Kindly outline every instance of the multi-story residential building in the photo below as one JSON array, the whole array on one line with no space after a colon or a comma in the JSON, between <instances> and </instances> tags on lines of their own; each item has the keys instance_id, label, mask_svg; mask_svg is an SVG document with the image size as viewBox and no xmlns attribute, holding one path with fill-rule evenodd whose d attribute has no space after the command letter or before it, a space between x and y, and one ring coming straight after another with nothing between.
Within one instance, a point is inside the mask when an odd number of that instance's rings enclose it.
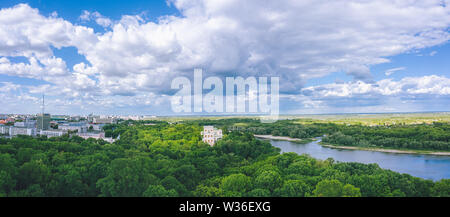
<instances>
[{"instance_id":1,"label":"multi-story residential building","mask_svg":"<svg viewBox=\"0 0 450 217\"><path fill-rule=\"evenodd\" d=\"M105 133L103 132L100 132L96 133L77 133L77 135L81 137L86 139L89 138L101 139L105 138Z\"/></svg>"},{"instance_id":2,"label":"multi-story residential building","mask_svg":"<svg viewBox=\"0 0 450 217\"><path fill-rule=\"evenodd\" d=\"M46 113L42 114L38 114L37 117L37 129L44 130L48 130L50 125L51 118L50 114L45 114Z\"/></svg>"},{"instance_id":3,"label":"multi-story residential building","mask_svg":"<svg viewBox=\"0 0 450 217\"><path fill-rule=\"evenodd\" d=\"M95 117L94 117L92 122L96 124L109 124L114 123L114 119L112 118L107 117L103 118L97 117L99 118Z\"/></svg>"},{"instance_id":4,"label":"multi-story residential building","mask_svg":"<svg viewBox=\"0 0 450 217\"><path fill-rule=\"evenodd\" d=\"M220 129L216 129L215 127L211 126L204 126L204 130L201 133L202 136L203 134L203 142L208 143L211 147L212 145L213 147L217 140L221 139L223 135L222 134L222 130Z\"/></svg>"},{"instance_id":5,"label":"multi-story residential building","mask_svg":"<svg viewBox=\"0 0 450 217\"><path fill-rule=\"evenodd\" d=\"M36 120L27 120L29 119L26 120L22 122L15 122L14 125L16 127L31 128L35 128L36 126Z\"/></svg>"},{"instance_id":6,"label":"multi-story residential building","mask_svg":"<svg viewBox=\"0 0 450 217\"><path fill-rule=\"evenodd\" d=\"M9 130L9 134L10 136L25 135L32 136L36 136L36 128L32 128L14 127L10 127Z\"/></svg>"},{"instance_id":7,"label":"multi-story residential building","mask_svg":"<svg viewBox=\"0 0 450 217\"><path fill-rule=\"evenodd\" d=\"M9 128L11 127L3 125L0 124L0 135L5 135L9 134Z\"/></svg>"},{"instance_id":8,"label":"multi-story residential building","mask_svg":"<svg viewBox=\"0 0 450 217\"><path fill-rule=\"evenodd\" d=\"M66 123L58 125L58 129L60 130L69 131L77 131L79 133L84 133L88 131L88 127L87 123L83 122L76 122L74 123Z\"/></svg>"},{"instance_id":9,"label":"multi-story residential building","mask_svg":"<svg viewBox=\"0 0 450 217\"><path fill-rule=\"evenodd\" d=\"M52 137L56 137L61 136L67 133L67 132L60 130L40 130L39 133L41 136L47 136L48 138Z\"/></svg>"},{"instance_id":10,"label":"multi-story residential building","mask_svg":"<svg viewBox=\"0 0 450 217\"><path fill-rule=\"evenodd\" d=\"M103 140L108 142L111 143L115 141L115 139L107 137L105 137L105 133L103 132L100 132L96 133L78 133L77 135L85 139L91 138L98 139L103 139Z\"/></svg>"}]
</instances>

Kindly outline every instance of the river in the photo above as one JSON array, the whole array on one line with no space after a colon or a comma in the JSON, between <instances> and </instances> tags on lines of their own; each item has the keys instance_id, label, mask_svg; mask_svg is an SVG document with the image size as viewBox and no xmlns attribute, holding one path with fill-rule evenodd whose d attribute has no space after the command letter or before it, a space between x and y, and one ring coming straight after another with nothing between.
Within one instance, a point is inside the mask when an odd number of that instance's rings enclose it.
<instances>
[{"instance_id":1,"label":"river","mask_svg":"<svg viewBox=\"0 0 450 217\"><path fill-rule=\"evenodd\" d=\"M336 161L345 162L375 163L379 165L382 168L387 169L401 173L406 173L416 177L420 177L425 179L438 180L445 178L446 179L450 179L450 156L440 156L416 154L401 154L378 152L374 151L354 150L335 149L321 146L319 143L321 139L305 144L300 144L288 141L274 140L270 140L272 145L280 148L282 152L294 152L300 154L307 154L315 158L324 160L328 158L332 158Z\"/></svg>"}]
</instances>

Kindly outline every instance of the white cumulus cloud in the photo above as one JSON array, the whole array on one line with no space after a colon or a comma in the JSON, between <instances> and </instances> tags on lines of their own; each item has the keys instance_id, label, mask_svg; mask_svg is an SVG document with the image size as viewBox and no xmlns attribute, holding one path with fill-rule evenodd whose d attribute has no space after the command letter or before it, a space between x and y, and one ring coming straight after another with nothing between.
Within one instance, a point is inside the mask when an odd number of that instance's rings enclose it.
<instances>
[{"instance_id":1,"label":"white cumulus cloud","mask_svg":"<svg viewBox=\"0 0 450 217\"><path fill-rule=\"evenodd\" d=\"M61 101L68 100L83 102L94 101L110 104L110 97L117 96L131 98L123 101L132 104L148 102L140 99L150 94L155 99L170 92L170 82L174 77L182 75L191 76L194 68L204 68L205 76L280 76L281 91L286 94L295 94L311 91L310 95L319 95L323 97L344 97L356 94L368 94L377 93L381 95L404 94L447 94L448 87L438 88L446 78L430 76L418 83L407 78L397 81L388 80L374 81L369 68L377 64L390 62L388 57L445 43L450 39L450 0L433 0L421 1L399 0L382 0L290 1L249 0L245 1L229 0L172 0L168 2L180 10L181 16L162 16L156 22L143 20L140 16L123 15L120 20L112 20L96 12L84 11L80 17L82 21L94 21L105 28L105 32L99 33L81 24L76 25L53 14L47 17L40 14L38 10L24 4L0 10L0 73L13 76L44 79L61 92ZM354 82L302 89L308 80L343 71L353 77ZM52 48L73 47L88 61L75 64L72 69L68 69L64 59L54 56ZM11 62L10 57L25 57L29 63ZM387 75L399 70L398 68L385 71ZM311 101L309 105L324 104Z\"/></svg>"}]
</instances>

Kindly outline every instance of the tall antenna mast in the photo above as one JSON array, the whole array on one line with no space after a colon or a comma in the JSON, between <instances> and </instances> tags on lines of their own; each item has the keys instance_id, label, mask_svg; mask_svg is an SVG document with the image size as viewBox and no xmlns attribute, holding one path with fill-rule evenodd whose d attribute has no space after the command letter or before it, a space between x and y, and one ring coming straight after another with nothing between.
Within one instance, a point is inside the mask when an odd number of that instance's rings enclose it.
<instances>
[{"instance_id":1,"label":"tall antenna mast","mask_svg":"<svg viewBox=\"0 0 450 217\"><path fill-rule=\"evenodd\" d=\"M45 92L43 92L42 97L42 114L44 114L45 108Z\"/></svg>"},{"instance_id":2,"label":"tall antenna mast","mask_svg":"<svg viewBox=\"0 0 450 217\"><path fill-rule=\"evenodd\" d=\"M44 126L44 120L45 104L45 86L42 92L42 112L41 116L42 114L41 121L41 131L43 130ZM43 80L42 73L41 75L41 80Z\"/></svg>"}]
</instances>

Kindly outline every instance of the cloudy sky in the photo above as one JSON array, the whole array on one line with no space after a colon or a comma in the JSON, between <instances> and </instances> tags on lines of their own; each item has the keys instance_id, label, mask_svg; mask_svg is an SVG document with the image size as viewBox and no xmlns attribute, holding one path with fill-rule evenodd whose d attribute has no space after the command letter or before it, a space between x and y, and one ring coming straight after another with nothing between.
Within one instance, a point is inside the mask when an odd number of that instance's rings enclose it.
<instances>
[{"instance_id":1,"label":"cloudy sky","mask_svg":"<svg viewBox=\"0 0 450 217\"><path fill-rule=\"evenodd\" d=\"M450 0L335 0L331 1L311 0L181 0L155 1L133 0L123 1L105 0L57 1L43 0L29 1L1 0L0 5L0 113L39 113L42 91L46 92L46 111L55 114L143 114L172 115L169 96L174 93L170 88L171 80L178 76L192 77L194 68L202 68L205 76L280 76L280 111L286 114L450 111Z\"/></svg>"}]
</instances>

